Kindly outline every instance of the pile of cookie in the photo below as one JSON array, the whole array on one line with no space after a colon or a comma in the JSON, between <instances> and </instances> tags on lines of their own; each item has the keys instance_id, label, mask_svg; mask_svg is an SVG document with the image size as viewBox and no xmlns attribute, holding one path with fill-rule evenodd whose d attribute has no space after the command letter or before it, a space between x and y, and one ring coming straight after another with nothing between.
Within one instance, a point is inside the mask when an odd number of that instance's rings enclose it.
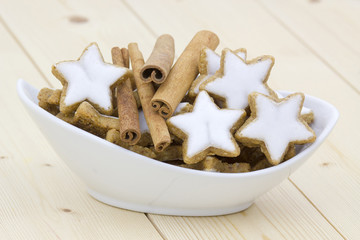
<instances>
[{"instance_id":1,"label":"pile of cookie","mask_svg":"<svg viewBox=\"0 0 360 240\"><path fill-rule=\"evenodd\" d=\"M214 52L219 43L219 38L211 31L200 31L192 39L174 65L174 39L166 34L159 37L150 56L146 63L136 43L130 43L127 48L114 47L111 51L113 64L105 62L96 43L89 44L77 61L63 61L52 66L53 75L63 84L63 89L42 88L38 94L39 106L62 120L129 150L157 160L182 167L199 170L234 173L254 171L276 165L297 155L295 145L314 142L316 138L314 131L309 127L314 118L313 110L303 107L304 93L295 93L284 97L266 84L275 59L271 56L261 56L248 61L246 49L231 50L223 48L221 56Z\"/></svg>"}]
</instances>

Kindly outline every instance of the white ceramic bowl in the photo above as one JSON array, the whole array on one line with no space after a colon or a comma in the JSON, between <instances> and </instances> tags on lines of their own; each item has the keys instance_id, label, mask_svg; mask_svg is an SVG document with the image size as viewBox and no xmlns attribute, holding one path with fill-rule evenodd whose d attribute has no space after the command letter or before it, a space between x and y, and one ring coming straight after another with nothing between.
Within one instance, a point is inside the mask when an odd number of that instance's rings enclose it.
<instances>
[{"instance_id":1,"label":"white ceramic bowl","mask_svg":"<svg viewBox=\"0 0 360 240\"><path fill-rule=\"evenodd\" d=\"M17 84L18 95L29 113L53 148L74 173L86 183L89 194L96 199L109 205L141 212L171 215L196 216L204 216L228 214L246 209L253 203L255 199L277 185L297 169L320 145L328 135L336 123L338 116L338 111L327 102L311 96L306 96L305 105L313 110L315 115L315 120L312 126L318 137L314 143L301 147L299 153L291 159L276 166L254 172L244 173L222 173L198 171L174 166L154 160L127 150L71 125L57 118L39 107L37 98L38 90L20 79Z\"/></svg>"}]
</instances>

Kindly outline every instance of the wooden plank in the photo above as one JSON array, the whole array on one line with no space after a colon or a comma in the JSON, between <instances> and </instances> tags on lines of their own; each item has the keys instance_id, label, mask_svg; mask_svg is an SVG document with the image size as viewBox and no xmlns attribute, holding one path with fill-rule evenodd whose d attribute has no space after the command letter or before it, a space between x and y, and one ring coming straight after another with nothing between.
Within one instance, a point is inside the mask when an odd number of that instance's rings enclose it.
<instances>
[{"instance_id":1,"label":"wooden plank","mask_svg":"<svg viewBox=\"0 0 360 240\"><path fill-rule=\"evenodd\" d=\"M179 54L191 38L195 32L202 28L208 28L218 33L222 40L221 47L228 46L232 48L247 47L249 51L250 57L266 53L276 55L278 64L283 70L274 69L271 82L275 86L281 86L285 89L297 89L305 91L308 87L303 84L304 71L294 75L293 73L299 70L299 66L315 72L313 76L334 77L333 73L290 35L282 30L278 24L255 4L248 2L230 2L237 8L229 9L217 3L211 3L203 13L197 10L205 7L205 2L195 3L195 6L185 2L173 2L165 3L167 11L156 12L160 15L154 16L150 10L154 6L158 6L164 2L151 3L143 2L138 6L134 5L133 10L150 26L154 26L155 36L164 33L172 33L176 40L177 53ZM78 12L82 9L91 8L92 4L81 7L79 2L73 3L63 11L61 6L56 6L62 14L58 15L55 11L42 15L39 11L33 21L40 30L32 29L22 29L26 23L18 16L21 12L11 6L5 5L4 12L13 11L11 16L7 15L3 17L24 46L31 51L31 55L39 65L41 69L49 69L44 65L55 62L49 59L45 59L43 55L49 51L45 45L40 52L31 49L41 44L41 37L46 38L50 35L62 36L65 32L77 39L76 33L65 30L59 34L57 29L62 29L67 16L71 13ZM111 22L120 22L125 20L119 14L115 15L109 7L119 6L119 2L107 1L111 3L98 5L100 18L95 12L91 12L91 19L95 18L100 26L102 21ZM287 225L287 219L279 215L278 220L290 234L296 236L297 232L310 228L316 233L319 226L307 225L293 226ZM285 235L267 220L269 216L265 214L263 209L260 214L253 210L249 218L256 216L257 221L264 224L270 229L274 236ZM309 205L305 198L301 197L300 205L307 204L307 208L312 209L308 214L314 219L319 218L319 213ZM294 200L290 199L287 208L274 200L271 204L275 204L285 217ZM150 52L154 40L149 32L149 37L142 39L144 46L144 50ZM331 235L338 236L335 231L323 218L319 224ZM255 236L253 229L243 229L241 233L247 236ZM65 56L60 60L73 58L74 52L84 47L79 44L70 56ZM283 192L290 192L296 190L292 185L288 184ZM205 229L210 234L216 236L217 232L209 226ZM296 212L294 219L300 218L305 219L303 212ZM244 21L234 22L229 20L239 18L239 9L241 9L241 16ZM53 23L57 28L48 28L45 19ZM272 206L267 202L260 202L255 206ZM280 37L273 34L274 28L281 32ZM27 33L36 34L30 40L26 38ZM283 44L281 36L291 43ZM55 53L60 54L64 51L69 51L64 48ZM220 18L214 18L219 12L223 13ZM57 47L61 45L59 39L57 43L52 45ZM31 11L35 11L33 6L27 6ZM242 226L235 224L233 228L237 229ZM109 12L104 21L104 12ZM251 25L246 24L246 20L251 20ZM206 218L199 218L199 221L207 221ZM194 234L186 229L185 234ZM134 35L131 41L139 39ZM288 76L293 76L292 80L288 81ZM234 25L226 26L230 22ZM205 227L205 223L198 224ZM171 229L171 224L166 227ZM135 21L134 26L138 28ZM307 237L312 238L314 234ZM293 189L287 190L290 186ZM316 89L312 90L316 94ZM323 176L326 180L328 176ZM134 30L130 32L138 32Z\"/></svg>"},{"instance_id":2,"label":"wooden plank","mask_svg":"<svg viewBox=\"0 0 360 240\"><path fill-rule=\"evenodd\" d=\"M119 1L109 1L102 3L96 0L84 1L58 1L54 0L50 1L40 0L28 1L22 0L20 1L4 1L0 3L3 18L31 57L35 59L36 63L41 71L52 84L57 88L62 87L60 83L51 73L51 65L60 61L67 60L76 60L81 54L84 48L92 42L97 42L104 57L107 62L111 62L111 55L110 51L113 46L127 47L128 43L136 40L145 57L149 55L155 42L154 37L137 19L134 15L127 11L125 6ZM41 5L41 11L38 9Z\"/></svg>"},{"instance_id":3,"label":"wooden plank","mask_svg":"<svg viewBox=\"0 0 360 240\"><path fill-rule=\"evenodd\" d=\"M335 231L331 231L327 228L324 228L323 223L324 217L320 214L313 214L314 208L308 201L303 198L303 194L293 188L290 184L292 185L289 181L285 181L278 187L259 198L256 203L260 210L285 237L287 239L343 239L342 235ZM289 229L293 229L290 232ZM283 210L285 207L286 211Z\"/></svg>"},{"instance_id":4,"label":"wooden plank","mask_svg":"<svg viewBox=\"0 0 360 240\"><path fill-rule=\"evenodd\" d=\"M290 178L301 191L308 197L315 207L325 215L331 224L335 226L342 235L347 239L360 239L360 233L356 226L360 226L360 193L360 179L359 181L360 172L356 162L360 160L359 158L347 159L338 147L331 141L327 141L327 144L323 144L322 148L314 154L311 161L307 162L302 168L304 172L295 172ZM328 176L327 178L322 176Z\"/></svg>"},{"instance_id":5,"label":"wooden plank","mask_svg":"<svg viewBox=\"0 0 360 240\"><path fill-rule=\"evenodd\" d=\"M181 32L185 35L192 35L187 30L194 31L205 26L217 33L220 37L223 46L227 46L234 49L242 47L246 47L250 56L249 58L264 54L270 54L276 57L275 66L271 74L269 82L272 87L296 91L301 91L326 100L334 104L340 111L341 116L335 130L313 158L291 178L300 189L328 221L346 237L350 239L358 237L358 232L352 223L359 224L359 213L353 209L360 205L358 200L360 196L359 185L360 180L358 172L360 168L359 153L356 145L360 135L360 128L357 123L357 118L360 114L359 94L350 87L326 64L304 45L302 41L298 39L292 34L261 6L251 1L227 1L228 5L218 2L204 2L168 1L164 7L168 10L162 11L159 18L154 18L147 9L151 7L150 3L142 3L128 1L129 6L138 11L138 15L142 17L143 21L154 27L155 33L162 32ZM318 162L327 162L330 158L335 162L332 173L321 168ZM179 19L172 15L173 10L183 13L184 25L178 25L176 30L171 28ZM330 183L335 187L336 191L321 191L321 189L327 189ZM161 24L161 19L167 19L167 24ZM164 4L159 2L151 2L155 5ZM341 211L344 216L339 218ZM334 178L333 172L336 172L336 178ZM348 199L345 203L342 199Z\"/></svg>"},{"instance_id":6,"label":"wooden plank","mask_svg":"<svg viewBox=\"0 0 360 240\"><path fill-rule=\"evenodd\" d=\"M319 214L315 213L314 208L289 181L285 181L280 185L256 200L255 204L248 209L240 213L223 216L203 218L199 217L176 217L153 215L149 215L151 220L168 239L301 239L344 239L332 227L324 222L324 218Z\"/></svg>"},{"instance_id":7,"label":"wooden plank","mask_svg":"<svg viewBox=\"0 0 360 240\"><path fill-rule=\"evenodd\" d=\"M211 240L224 239L266 239L267 236L270 239L286 239L278 229L268 219L264 219L263 215L255 204L248 209L239 214L234 214L225 216L211 217L177 217L153 215L149 215L152 222L156 224L158 228L167 239L207 239Z\"/></svg>"},{"instance_id":8,"label":"wooden plank","mask_svg":"<svg viewBox=\"0 0 360 240\"><path fill-rule=\"evenodd\" d=\"M65 165L53 151L23 108L16 94L16 82L18 77L24 77L32 84L38 87L48 86L39 73L0 23L0 70L1 76L0 99L0 108L2 112L0 120L0 213L0 235L2 239L163 239L144 214L114 208L100 203L90 197L87 193L84 185Z\"/></svg>"},{"instance_id":9,"label":"wooden plank","mask_svg":"<svg viewBox=\"0 0 360 240\"><path fill-rule=\"evenodd\" d=\"M348 0L340 1L320 1L316 2L299 0L294 1L278 0L266 1L260 0L262 6L266 8L268 12L290 31L290 32L300 40L340 77L360 93L360 73L359 69L360 55L360 2Z\"/></svg>"}]
</instances>

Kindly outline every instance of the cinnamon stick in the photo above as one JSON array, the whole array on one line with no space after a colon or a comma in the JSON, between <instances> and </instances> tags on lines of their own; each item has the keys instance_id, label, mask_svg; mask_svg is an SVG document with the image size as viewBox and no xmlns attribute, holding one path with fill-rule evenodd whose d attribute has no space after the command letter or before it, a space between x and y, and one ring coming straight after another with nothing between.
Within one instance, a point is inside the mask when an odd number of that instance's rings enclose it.
<instances>
[{"instance_id":1,"label":"cinnamon stick","mask_svg":"<svg viewBox=\"0 0 360 240\"><path fill-rule=\"evenodd\" d=\"M121 52L123 57L124 66L127 68L131 67L130 66L129 57L129 53L127 48L121 48ZM130 79L131 83L132 90L135 90L136 88L136 87L135 83L134 78L132 78Z\"/></svg>"},{"instance_id":2,"label":"cinnamon stick","mask_svg":"<svg viewBox=\"0 0 360 240\"><path fill-rule=\"evenodd\" d=\"M159 37L156 42L153 50L149 58L145 64L142 68L140 72L141 79L146 82L152 81L158 84L160 84L164 82L170 70L173 63L175 53L174 44L174 40L172 36L167 34L164 34Z\"/></svg>"},{"instance_id":3,"label":"cinnamon stick","mask_svg":"<svg viewBox=\"0 0 360 240\"><path fill-rule=\"evenodd\" d=\"M198 63L200 55L200 51L203 47L207 47L213 50L218 46L219 42L217 35L209 31L204 30L197 33L190 42L172 68L165 82L161 85L152 99L151 104L154 110L159 111L160 115L168 119L173 113L177 106L183 98L190 87L192 82L198 74Z\"/></svg>"},{"instance_id":4,"label":"cinnamon stick","mask_svg":"<svg viewBox=\"0 0 360 240\"><path fill-rule=\"evenodd\" d=\"M159 152L162 151L170 144L171 140L170 136L165 120L160 116L158 112L154 111L151 106L150 101L155 93L154 88L151 82L147 83L143 82L140 76L140 70L144 64L144 60L141 52L140 52L136 43L130 43L128 46L131 63L134 75L135 82L140 99L145 118L150 131L151 136L154 144L155 150Z\"/></svg>"},{"instance_id":5,"label":"cinnamon stick","mask_svg":"<svg viewBox=\"0 0 360 240\"><path fill-rule=\"evenodd\" d=\"M121 67L126 67L124 61L123 55L121 49L118 47L113 47L111 50L111 52L113 64L115 64Z\"/></svg>"},{"instance_id":6,"label":"cinnamon stick","mask_svg":"<svg viewBox=\"0 0 360 240\"><path fill-rule=\"evenodd\" d=\"M129 52L127 48L121 48L121 52L123 60L124 66L124 67L129 68Z\"/></svg>"},{"instance_id":7,"label":"cinnamon stick","mask_svg":"<svg viewBox=\"0 0 360 240\"><path fill-rule=\"evenodd\" d=\"M134 97L133 92L131 85L129 77L125 82L117 86L117 101L119 121L120 121L119 127L120 137L123 142L126 142L132 145L136 144L139 140L141 136L138 111L136 101ZM120 66L125 67L126 61L123 57L122 52L119 47L114 47L111 51L112 55L113 63Z\"/></svg>"}]
</instances>

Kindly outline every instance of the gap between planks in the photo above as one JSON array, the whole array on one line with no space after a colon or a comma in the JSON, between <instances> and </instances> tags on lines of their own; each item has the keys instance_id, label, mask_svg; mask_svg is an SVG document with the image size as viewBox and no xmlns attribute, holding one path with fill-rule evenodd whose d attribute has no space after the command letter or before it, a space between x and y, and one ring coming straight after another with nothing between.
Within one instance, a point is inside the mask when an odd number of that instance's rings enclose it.
<instances>
[{"instance_id":1,"label":"gap between planks","mask_svg":"<svg viewBox=\"0 0 360 240\"><path fill-rule=\"evenodd\" d=\"M0 24L2 24L7 32L19 47L24 54L29 60L34 67L39 73L44 80L50 87L54 87L53 85L47 78L36 63L24 46L16 36L11 30L8 25L2 17L0 15ZM156 33L152 31L152 29L141 19L139 17L128 4L124 2L125 5L135 17L139 19L139 20L151 34L152 35L156 38ZM167 240L167 239L161 231L148 215L148 213L143 213L155 229L163 239Z\"/></svg>"},{"instance_id":2,"label":"gap between planks","mask_svg":"<svg viewBox=\"0 0 360 240\"><path fill-rule=\"evenodd\" d=\"M149 213L144 213L147 218L153 226L155 229L164 240L168 240L168 239L158 227L155 223L151 218L149 215Z\"/></svg>"},{"instance_id":3,"label":"gap between planks","mask_svg":"<svg viewBox=\"0 0 360 240\"><path fill-rule=\"evenodd\" d=\"M48 80L44 74L29 53L25 48L18 38L16 36L11 30L8 25L5 21L0 14L0 22L11 37L14 40L21 50L29 60L34 67L39 73L48 85L53 88L54 87L49 80L48 82Z\"/></svg>"},{"instance_id":4,"label":"gap between planks","mask_svg":"<svg viewBox=\"0 0 360 240\"><path fill-rule=\"evenodd\" d=\"M358 94L360 95L360 90L359 90L348 80L338 71L327 61L320 55L302 38L279 18L267 7L261 2L261 1L257 0L255 2L267 12L276 22L287 31L315 56L322 62L333 72L349 86Z\"/></svg>"},{"instance_id":5,"label":"gap between planks","mask_svg":"<svg viewBox=\"0 0 360 240\"><path fill-rule=\"evenodd\" d=\"M124 0L120 0L126 7L139 21L151 34L152 35L153 35L155 39L157 36L156 32L151 28L141 16ZM157 231L163 239L167 240L168 239L165 235L157 225L152 219L150 214L149 213L145 213L145 215ZM244 240L246 239L236 227L235 225L234 227ZM265 214L261 211L260 211L263 216L267 219L268 219ZM270 220L269 222L281 233L271 222ZM233 225L233 224L230 220L229 223ZM296 189L298 189L297 186ZM306 198L307 200L309 199L307 198ZM319 210L317 209L316 209L317 211ZM323 214L320 215L323 216Z\"/></svg>"},{"instance_id":6,"label":"gap between planks","mask_svg":"<svg viewBox=\"0 0 360 240\"><path fill-rule=\"evenodd\" d=\"M344 239L346 239L346 238L335 226L319 209L318 208L311 200L296 184L296 183L289 178L288 179L294 186L306 199L313 207L317 211L318 211L321 216L327 221L329 225L331 225L336 232Z\"/></svg>"},{"instance_id":7,"label":"gap between planks","mask_svg":"<svg viewBox=\"0 0 360 240\"><path fill-rule=\"evenodd\" d=\"M360 92L325 60L301 38L294 32L284 23L271 12L268 8L258 1L256 2L273 18L287 31L292 35L304 46L308 49L328 67L337 75L343 80L353 89L359 94ZM27 57L49 86L54 87L48 80L44 74L24 46L19 40L16 36L11 30L5 21L0 15L0 21L1 23L9 34L14 40ZM154 31L136 11L124 0L120 0L126 7L139 21L149 32L155 39L157 35ZM313 203L295 183L290 179L289 180L295 187L306 199L334 229L345 239L345 237L336 228L324 215ZM163 239L167 239L158 227L152 220L149 214L145 213L145 215L150 222ZM259 209L263 216L267 218L265 214Z\"/></svg>"},{"instance_id":8,"label":"gap between planks","mask_svg":"<svg viewBox=\"0 0 360 240\"><path fill-rule=\"evenodd\" d=\"M258 210L267 220L281 235L284 239L286 239L285 235L282 232L264 213L259 207L255 205L255 206ZM309 198L305 197L306 200L309 200L307 199ZM321 216L324 216L321 214L320 212ZM299 190L298 188L295 189ZM302 193L301 190L300 193ZM319 210L317 209L316 209L317 211ZM292 183L291 180L290 182Z\"/></svg>"},{"instance_id":9,"label":"gap between planks","mask_svg":"<svg viewBox=\"0 0 360 240\"><path fill-rule=\"evenodd\" d=\"M269 15L271 17L275 19L275 21L293 36L306 48L332 71L338 76L347 84L359 94L360 94L360 91L355 87L344 77L313 49L301 38L294 32L284 23L278 18L264 5L258 0L256 0L257 4L261 6ZM329 224L343 239L347 239L344 236L331 222L316 206L302 190L289 178L288 179L290 182L304 197L314 208ZM153 29L146 22L125 0L120 0L128 9L144 26L155 38L157 35ZM167 239L158 227L155 222L154 223L149 215L150 214L146 214L147 217L152 224L162 237L165 239ZM264 217L267 218L265 214L259 209L259 210Z\"/></svg>"},{"instance_id":10,"label":"gap between planks","mask_svg":"<svg viewBox=\"0 0 360 240\"><path fill-rule=\"evenodd\" d=\"M138 20L145 28L146 29L147 29L152 36L156 39L158 35L156 33L146 22L145 20L141 18L141 16L127 3L128 2L124 0L120 0L129 11L129 12L135 16Z\"/></svg>"}]
</instances>

